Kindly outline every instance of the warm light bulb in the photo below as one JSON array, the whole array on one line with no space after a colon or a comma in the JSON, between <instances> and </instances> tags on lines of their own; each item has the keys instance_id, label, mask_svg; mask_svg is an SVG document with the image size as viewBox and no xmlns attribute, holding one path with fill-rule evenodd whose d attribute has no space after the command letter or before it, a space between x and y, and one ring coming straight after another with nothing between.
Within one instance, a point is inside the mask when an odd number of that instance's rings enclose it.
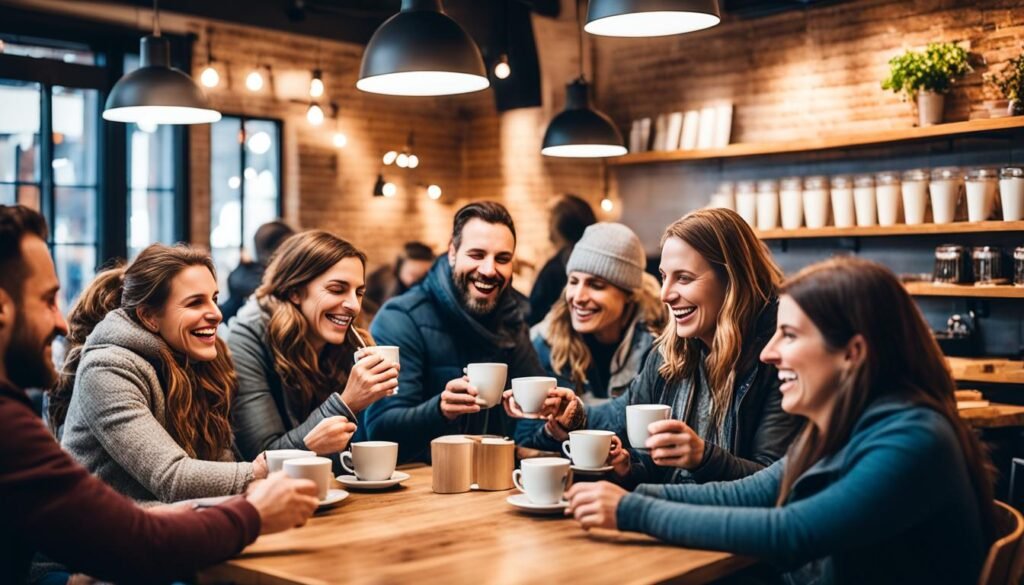
<instances>
[{"instance_id":1,"label":"warm light bulb","mask_svg":"<svg viewBox=\"0 0 1024 585\"><path fill-rule=\"evenodd\" d=\"M430 199L435 200L439 199L442 194L442 189L437 185L433 184L428 186L427 190L427 194Z\"/></svg>"},{"instance_id":2,"label":"warm light bulb","mask_svg":"<svg viewBox=\"0 0 1024 585\"><path fill-rule=\"evenodd\" d=\"M316 76L311 79L309 90L310 97L315 98L321 97L324 93L325 88L324 84L322 80L319 76Z\"/></svg>"},{"instance_id":3,"label":"warm light bulb","mask_svg":"<svg viewBox=\"0 0 1024 585\"><path fill-rule=\"evenodd\" d=\"M397 154L396 162L397 166L401 168L407 168L409 165L409 157L405 153Z\"/></svg>"},{"instance_id":4,"label":"warm light bulb","mask_svg":"<svg viewBox=\"0 0 1024 585\"><path fill-rule=\"evenodd\" d=\"M408 168L416 168L418 165L419 161L417 156L411 153L408 157Z\"/></svg>"},{"instance_id":5,"label":"warm light bulb","mask_svg":"<svg viewBox=\"0 0 1024 585\"><path fill-rule=\"evenodd\" d=\"M208 65L201 73L200 78L202 85L208 88L213 88L218 86L220 81L220 76L217 70L212 65Z\"/></svg>"},{"instance_id":6,"label":"warm light bulb","mask_svg":"<svg viewBox=\"0 0 1024 585\"><path fill-rule=\"evenodd\" d=\"M390 182L386 182L383 187L382 190L384 196L389 198L394 197L397 191L397 188L395 184Z\"/></svg>"},{"instance_id":7,"label":"warm light bulb","mask_svg":"<svg viewBox=\"0 0 1024 585\"><path fill-rule=\"evenodd\" d=\"M247 181L254 181L258 175L256 170L252 167L245 168L243 173L244 177Z\"/></svg>"},{"instance_id":8,"label":"warm light bulb","mask_svg":"<svg viewBox=\"0 0 1024 585\"><path fill-rule=\"evenodd\" d=\"M604 198L600 203L601 209L607 213L612 211L614 209L614 205L610 198Z\"/></svg>"},{"instance_id":9,"label":"warm light bulb","mask_svg":"<svg viewBox=\"0 0 1024 585\"><path fill-rule=\"evenodd\" d=\"M395 151L388 151L383 157L382 161L384 165L390 165L395 162L396 158L399 154Z\"/></svg>"},{"instance_id":10,"label":"warm light bulb","mask_svg":"<svg viewBox=\"0 0 1024 585\"><path fill-rule=\"evenodd\" d=\"M501 79L507 79L511 73L511 69L507 61L503 59L503 60L498 62L494 67L494 74L496 78Z\"/></svg>"},{"instance_id":11,"label":"warm light bulb","mask_svg":"<svg viewBox=\"0 0 1024 585\"><path fill-rule=\"evenodd\" d=\"M238 189L241 185L241 178L237 176L233 176L228 179L228 185L231 190Z\"/></svg>"},{"instance_id":12,"label":"warm light bulb","mask_svg":"<svg viewBox=\"0 0 1024 585\"><path fill-rule=\"evenodd\" d=\"M306 116L309 123L314 126L320 126L324 121L324 113L320 106L314 103L309 106Z\"/></svg>"},{"instance_id":13,"label":"warm light bulb","mask_svg":"<svg viewBox=\"0 0 1024 585\"><path fill-rule=\"evenodd\" d=\"M340 132L335 132L333 136L333 145L337 148L342 148L346 147L348 141L347 137L344 133Z\"/></svg>"},{"instance_id":14,"label":"warm light bulb","mask_svg":"<svg viewBox=\"0 0 1024 585\"><path fill-rule=\"evenodd\" d=\"M260 91L264 85L264 80L262 75L258 69L255 69L249 73L246 78L246 86L249 91L254 92Z\"/></svg>"}]
</instances>

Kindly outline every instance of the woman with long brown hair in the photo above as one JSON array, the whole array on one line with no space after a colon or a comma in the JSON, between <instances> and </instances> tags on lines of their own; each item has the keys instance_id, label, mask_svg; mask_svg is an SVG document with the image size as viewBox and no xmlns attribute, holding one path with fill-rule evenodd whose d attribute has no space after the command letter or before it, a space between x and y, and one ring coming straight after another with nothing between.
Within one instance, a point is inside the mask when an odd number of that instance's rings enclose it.
<instances>
[{"instance_id":1,"label":"woman with long brown hair","mask_svg":"<svg viewBox=\"0 0 1024 585\"><path fill-rule=\"evenodd\" d=\"M982 444L957 414L952 377L930 329L911 298L889 270L870 261L839 257L806 268L783 286L776 333L760 356L779 370L783 409L810 421L783 460L745 480L701 486L641 486L631 495L608 483L575 486L569 493L571 511L585 528L599 527L646 532L667 541L693 548L722 550L784 562L791 568L788 583L975 583L993 535L992 471Z\"/></svg>"},{"instance_id":2,"label":"woman with long brown hair","mask_svg":"<svg viewBox=\"0 0 1024 585\"><path fill-rule=\"evenodd\" d=\"M370 404L393 393L397 387L398 365L368 350L361 350L362 342L373 344L368 332L355 330L354 323L360 312L365 286L365 255L348 242L328 232L317 230L298 233L284 242L273 257L252 300L241 309L229 327L228 344L233 353L240 382L240 390L232 421L238 448L247 458L268 449L304 449L329 456L342 451L357 432L357 416Z\"/></svg>"},{"instance_id":3,"label":"woman with long brown hair","mask_svg":"<svg viewBox=\"0 0 1024 585\"><path fill-rule=\"evenodd\" d=\"M620 481L629 484L646 482L669 483L719 481L745 477L777 461L799 429L800 421L781 411L777 375L773 366L760 363L757 357L774 330L778 288L782 275L766 248L737 213L722 209L703 209L689 213L669 226L662 237L661 272L662 280L661 301L668 305L672 317L655 343L638 375L626 392L613 401L588 409L568 389L558 388L550 394L544 412L549 418L544 427L546 438L539 438L532 446L551 450L571 429L588 428L612 430L633 450L616 449L610 458ZM629 445L626 433L626 407L632 404L664 404L671 407L671 418L649 425L650 436L644 445Z\"/></svg>"},{"instance_id":4,"label":"woman with long brown hair","mask_svg":"<svg viewBox=\"0 0 1024 585\"><path fill-rule=\"evenodd\" d=\"M168 501L240 493L252 479L266 477L265 462L259 457L252 463L234 461L229 413L238 384L226 346L215 334L222 317L217 306L217 284L212 261L207 254L184 245L152 244L130 264L109 269L98 276L71 311L70 346L61 381L51 394L51 426L62 429L62 446L82 464L114 488L138 501Z\"/></svg>"}]
</instances>

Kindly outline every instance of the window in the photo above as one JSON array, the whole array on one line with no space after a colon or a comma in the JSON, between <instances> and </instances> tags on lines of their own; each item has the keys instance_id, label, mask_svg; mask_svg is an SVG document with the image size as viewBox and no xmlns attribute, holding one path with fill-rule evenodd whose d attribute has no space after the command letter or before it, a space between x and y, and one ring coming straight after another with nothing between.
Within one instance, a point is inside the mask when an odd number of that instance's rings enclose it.
<instances>
[{"instance_id":1,"label":"window","mask_svg":"<svg viewBox=\"0 0 1024 585\"><path fill-rule=\"evenodd\" d=\"M221 301L228 299L227 276L241 261L243 248L251 258L253 247L253 236L260 225L280 217L281 153L281 123L274 120L225 116L211 129L211 249L218 275Z\"/></svg>"}]
</instances>

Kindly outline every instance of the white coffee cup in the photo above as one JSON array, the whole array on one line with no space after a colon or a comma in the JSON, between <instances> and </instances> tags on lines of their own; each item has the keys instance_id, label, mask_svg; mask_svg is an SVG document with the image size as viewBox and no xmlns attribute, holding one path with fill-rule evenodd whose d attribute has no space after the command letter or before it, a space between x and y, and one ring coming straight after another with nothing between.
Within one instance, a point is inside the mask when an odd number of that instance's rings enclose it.
<instances>
[{"instance_id":1,"label":"white coffee cup","mask_svg":"<svg viewBox=\"0 0 1024 585\"><path fill-rule=\"evenodd\" d=\"M330 459L322 457L308 457L286 460L283 464L283 469L288 476L297 479L308 479L314 481L317 487L317 496L321 501L326 499L332 475L332 463Z\"/></svg>"},{"instance_id":2,"label":"white coffee cup","mask_svg":"<svg viewBox=\"0 0 1024 585\"><path fill-rule=\"evenodd\" d=\"M557 385L557 380L553 377L534 376L528 377L515 378L511 380L513 395L516 403L524 414L536 414L541 410L549 391L554 389Z\"/></svg>"},{"instance_id":3,"label":"white coffee cup","mask_svg":"<svg viewBox=\"0 0 1024 585\"><path fill-rule=\"evenodd\" d=\"M568 459L553 457L542 457L523 460L520 465L521 469L514 470L512 475L513 483L520 491L524 492L532 503L544 505L556 504L562 501L563 494L567 486L570 463Z\"/></svg>"},{"instance_id":4,"label":"white coffee cup","mask_svg":"<svg viewBox=\"0 0 1024 585\"><path fill-rule=\"evenodd\" d=\"M351 452L347 451L341 454L341 466L362 481L382 481L391 479L396 467L399 447L398 443L386 441L365 441L351 444Z\"/></svg>"},{"instance_id":5,"label":"white coffee cup","mask_svg":"<svg viewBox=\"0 0 1024 585\"><path fill-rule=\"evenodd\" d=\"M400 363L400 350L399 346L366 346L361 351L362 354L375 354L381 356L384 360L396 363Z\"/></svg>"},{"instance_id":6,"label":"white coffee cup","mask_svg":"<svg viewBox=\"0 0 1024 585\"><path fill-rule=\"evenodd\" d=\"M572 461L577 467L593 469L603 467L606 463L611 447L613 432L600 430L578 430L569 433L569 440L563 442L562 447L563 452L572 459Z\"/></svg>"},{"instance_id":7,"label":"white coffee cup","mask_svg":"<svg viewBox=\"0 0 1024 585\"><path fill-rule=\"evenodd\" d=\"M643 448L649 435L648 427L652 422L669 419L671 412L671 406L658 404L639 404L626 406L627 424L627 434L632 448Z\"/></svg>"},{"instance_id":8,"label":"white coffee cup","mask_svg":"<svg viewBox=\"0 0 1024 585\"><path fill-rule=\"evenodd\" d=\"M508 366L502 363L472 363L467 366L466 371L470 384L478 390L477 402L481 407L488 408L495 406L500 403L502 394L505 388Z\"/></svg>"},{"instance_id":9,"label":"white coffee cup","mask_svg":"<svg viewBox=\"0 0 1024 585\"><path fill-rule=\"evenodd\" d=\"M282 470L284 461L291 459L315 457L317 456L315 452L307 450L291 449L283 449L279 450L270 450L266 451L266 460L269 473L277 472Z\"/></svg>"}]
</instances>

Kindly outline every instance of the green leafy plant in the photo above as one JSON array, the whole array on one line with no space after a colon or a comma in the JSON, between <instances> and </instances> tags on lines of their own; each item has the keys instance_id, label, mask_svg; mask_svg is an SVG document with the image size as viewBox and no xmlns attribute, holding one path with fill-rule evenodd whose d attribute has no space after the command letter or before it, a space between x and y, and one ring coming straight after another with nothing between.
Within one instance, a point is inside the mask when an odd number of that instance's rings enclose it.
<instances>
[{"instance_id":1,"label":"green leafy plant","mask_svg":"<svg viewBox=\"0 0 1024 585\"><path fill-rule=\"evenodd\" d=\"M997 88L1001 96L1006 99L1020 101L1024 96L1024 54L1012 59L1010 59L1000 71L986 75L986 81Z\"/></svg>"},{"instance_id":2,"label":"green leafy plant","mask_svg":"<svg viewBox=\"0 0 1024 585\"><path fill-rule=\"evenodd\" d=\"M968 60L968 52L954 43L930 43L923 52L908 51L889 60L890 74L882 83L882 89L904 94L909 97L920 91L930 91L943 94L948 91L956 79L972 70Z\"/></svg>"}]
</instances>

